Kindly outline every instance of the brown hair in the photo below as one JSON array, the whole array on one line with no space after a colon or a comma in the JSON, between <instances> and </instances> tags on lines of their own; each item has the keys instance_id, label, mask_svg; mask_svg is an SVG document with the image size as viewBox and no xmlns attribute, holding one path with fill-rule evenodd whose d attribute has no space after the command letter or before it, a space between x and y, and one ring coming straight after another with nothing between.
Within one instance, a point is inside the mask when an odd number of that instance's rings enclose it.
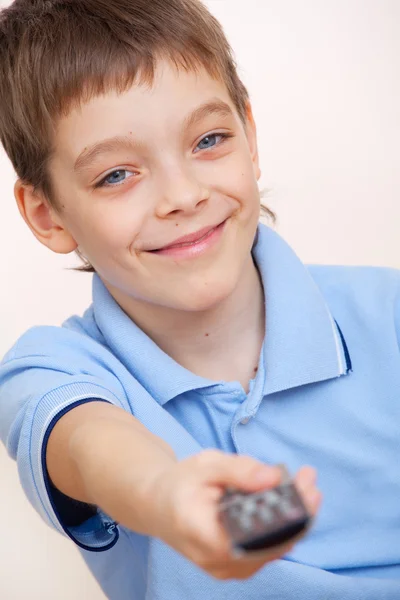
<instances>
[{"instance_id":1,"label":"brown hair","mask_svg":"<svg viewBox=\"0 0 400 600\"><path fill-rule=\"evenodd\" d=\"M121 92L127 90L135 81L152 84L157 59L161 57L169 59L179 68L196 71L202 65L210 75L224 82L241 119L245 122L248 93L237 72L232 50L219 23L199 0L17 0L0 12L0 139L19 178L44 195L50 204L59 210L47 169L52 153L52 135L57 118L67 114L71 108L111 89ZM275 214L263 205L263 213L275 221ZM78 270L93 271L92 267L87 263Z\"/></svg>"}]
</instances>

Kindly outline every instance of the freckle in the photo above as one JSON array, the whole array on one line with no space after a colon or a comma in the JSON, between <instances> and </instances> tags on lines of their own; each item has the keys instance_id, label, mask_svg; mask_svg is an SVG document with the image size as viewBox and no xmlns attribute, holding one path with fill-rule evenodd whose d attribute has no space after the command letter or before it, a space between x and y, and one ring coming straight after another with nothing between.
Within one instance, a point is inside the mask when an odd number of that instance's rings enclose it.
<instances>
[{"instance_id":1,"label":"freckle","mask_svg":"<svg viewBox=\"0 0 400 600\"><path fill-rule=\"evenodd\" d=\"M258 370L258 367L255 367L254 370L255 374Z\"/></svg>"},{"instance_id":2,"label":"freckle","mask_svg":"<svg viewBox=\"0 0 400 600\"><path fill-rule=\"evenodd\" d=\"M208 337L209 335L209 333L206 333L205 336Z\"/></svg>"},{"instance_id":3,"label":"freckle","mask_svg":"<svg viewBox=\"0 0 400 600\"><path fill-rule=\"evenodd\" d=\"M176 223L176 227L180 226L179 225L179 223Z\"/></svg>"}]
</instances>

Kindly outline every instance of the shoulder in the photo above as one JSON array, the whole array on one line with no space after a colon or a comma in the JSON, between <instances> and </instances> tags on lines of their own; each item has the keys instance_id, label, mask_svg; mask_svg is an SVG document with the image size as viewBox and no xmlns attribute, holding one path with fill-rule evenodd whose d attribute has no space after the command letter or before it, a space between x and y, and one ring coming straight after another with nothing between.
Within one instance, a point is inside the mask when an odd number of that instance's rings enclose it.
<instances>
[{"instance_id":1,"label":"shoulder","mask_svg":"<svg viewBox=\"0 0 400 600\"><path fill-rule=\"evenodd\" d=\"M32 326L19 337L3 359L3 362L8 360L21 358L24 356L53 356L62 353L64 357L72 356L77 352L79 353L102 348L102 339L97 327L94 326L93 312L91 306L81 317L74 315L67 319L61 326L51 325Z\"/></svg>"},{"instance_id":2,"label":"shoulder","mask_svg":"<svg viewBox=\"0 0 400 600\"><path fill-rule=\"evenodd\" d=\"M32 327L19 337L13 346L3 358L1 362L3 366L12 364L14 370L19 369L35 368L67 373L71 375L88 374L95 376L106 372L116 374L120 369L120 364L105 343L94 321L90 308L82 317L74 316L70 318L60 326L36 326Z\"/></svg>"},{"instance_id":3,"label":"shoulder","mask_svg":"<svg viewBox=\"0 0 400 600\"><path fill-rule=\"evenodd\" d=\"M400 270L388 267L356 266L328 265L306 265L315 282L328 297L335 295L340 296L344 299L357 299L365 301L380 302L384 300L394 300L400 294Z\"/></svg>"},{"instance_id":4,"label":"shoulder","mask_svg":"<svg viewBox=\"0 0 400 600\"><path fill-rule=\"evenodd\" d=\"M78 328L59 326L37 326L29 329L21 336L0 362L0 438L9 436L11 424L15 423L16 431L25 422L33 423L40 413L46 415L48 410L57 412L78 401L82 401L87 398L101 398L130 411L125 387L126 373L122 364L105 345ZM39 406L43 407L38 411Z\"/></svg>"},{"instance_id":5,"label":"shoulder","mask_svg":"<svg viewBox=\"0 0 400 600\"><path fill-rule=\"evenodd\" d=\"M314 281L321 291L327 303L333 311L338 316L358 323L360 327L367 327L382 331L393 331L393 325L397 333L400 342L400 269L385 267L362 266L320 265L306 265Z\"/></svg>"}]
</instances>

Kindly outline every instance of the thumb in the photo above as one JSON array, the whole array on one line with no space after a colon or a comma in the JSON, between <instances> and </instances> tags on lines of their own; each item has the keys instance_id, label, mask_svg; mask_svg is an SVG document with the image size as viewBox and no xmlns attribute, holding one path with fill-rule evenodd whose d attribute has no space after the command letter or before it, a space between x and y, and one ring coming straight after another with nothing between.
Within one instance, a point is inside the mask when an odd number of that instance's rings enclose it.
<instances>
[{"instance_id":1,"label":"thumb","mask_svg":"<svg viewBox=\"0 0 400 600\"><path fill-rule=\"evenodd\" d=\"M280 468L276 466L268 466L248 456L239 456L224 454L222 452L219 456L215 456L207 477L208 482L220 485L224 487L229 487L236 488L243 491L254 492L273 487L280 484L282 477L282 472Z\"/></svg>"}]
</instances>

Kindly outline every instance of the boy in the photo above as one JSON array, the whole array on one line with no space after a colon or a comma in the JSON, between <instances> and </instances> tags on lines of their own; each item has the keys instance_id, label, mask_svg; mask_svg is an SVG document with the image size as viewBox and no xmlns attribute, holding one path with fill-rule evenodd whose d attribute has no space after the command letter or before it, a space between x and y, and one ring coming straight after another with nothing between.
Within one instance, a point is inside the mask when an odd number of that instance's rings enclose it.
<instances>
[{"instance_id":1,"label":"boy","mask_svg":"<svg viewBox=\"0 0 400 600\"><path fill-rule=\"evenodd\" d=\"M22 485L35 508L51 526L72 538L108 597L117 600L201 598L392 599L400 597L398 431L400 376L400 276L396 270L322 267L306 268L282 239L268 227L259 225L260 201L256 132L247 93L239 79L221 27L197 0L118 0L108 3L97 0L17 0L1 14L0 31L0 129L1 140L19 176L14 193L22 216L38 240L57 253L78 252L93 275L93 304L82 317L72 317L61 327L31 328L4 357L0 372L0 434L11 456L18 461ZM228 486L254 492L280 483L279 462L287 465L310 513L316 516L321 498L310 463L318 469L325 502L312 529L299 545L288 544L262 556L235 557L217 515L218 502Z\"/></svg>"}]
</instances>

